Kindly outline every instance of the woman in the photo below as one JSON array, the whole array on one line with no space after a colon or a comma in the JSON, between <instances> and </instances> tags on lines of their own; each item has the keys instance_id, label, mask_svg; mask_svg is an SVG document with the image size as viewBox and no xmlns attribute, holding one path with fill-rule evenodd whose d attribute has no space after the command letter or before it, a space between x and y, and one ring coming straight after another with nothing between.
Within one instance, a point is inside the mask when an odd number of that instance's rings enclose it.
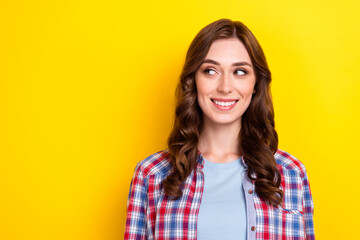
<instances>
[{"instance_id":1,"label":"woman","mask_svg":"<svg viewBox=\"0 0 360 240\"><path fill-rule=\"evenodd\" d=\"M137 164L130 188L127 205L127 217L125 233L125 239L296 239L315 239L313 224L313 203L305 167L299 160L287 153L278 149L278 138L274 126L274 114L270 90L271 75L262 49L254 36L248 28L240 22L227 19L221 19L204 27L197 35L189 47L177 90L177 103L174 127L168 139L168 148L151 155Z\"/></svg>"}]
</instances>

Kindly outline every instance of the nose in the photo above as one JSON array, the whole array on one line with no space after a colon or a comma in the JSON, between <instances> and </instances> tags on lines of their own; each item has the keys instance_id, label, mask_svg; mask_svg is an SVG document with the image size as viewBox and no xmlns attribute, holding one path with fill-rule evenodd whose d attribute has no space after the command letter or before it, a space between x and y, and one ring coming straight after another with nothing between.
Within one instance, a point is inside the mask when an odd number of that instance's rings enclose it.
<instances>
[{"instance_id":1,"label":"nose","mask_svg":"<svg viewBox=\"0 0 360 240\"><path fill-rule=\"evenodd\" d=\"M222 75L219 79L217 90L219 92L226 93L230 93L232 92L234 87L233 86L232 79L228 76L226 74L222 74Z\"/></svg>"}]
</instances>

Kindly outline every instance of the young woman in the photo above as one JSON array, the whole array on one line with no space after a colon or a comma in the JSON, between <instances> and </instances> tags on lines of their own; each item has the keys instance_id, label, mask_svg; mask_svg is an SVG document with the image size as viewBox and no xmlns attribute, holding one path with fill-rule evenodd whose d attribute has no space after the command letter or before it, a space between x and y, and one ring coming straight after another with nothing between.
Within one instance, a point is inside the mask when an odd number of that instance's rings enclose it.
<instances>
[{"instance_id":1,"label":"young woman","mask_svg":"<svg viewBox=\"0 0 360 240\"><path fill-rule=\"evenodd\" d=\"M177 99L175 123L168 140L168 148L151 155L137 164L130 188L127 205L127 217L125 233L125 239L222 239L280 239L305 240L315 239L313 223L313 203L305 167L300 161L288 153L278 149L278 138L274 126L274 114L270 90L271 75L263 51L255 37L247 27L240 22L227 19L221 19L204 27L197 35L189 47L177 90Z\"/></svg>"}]
</instances>

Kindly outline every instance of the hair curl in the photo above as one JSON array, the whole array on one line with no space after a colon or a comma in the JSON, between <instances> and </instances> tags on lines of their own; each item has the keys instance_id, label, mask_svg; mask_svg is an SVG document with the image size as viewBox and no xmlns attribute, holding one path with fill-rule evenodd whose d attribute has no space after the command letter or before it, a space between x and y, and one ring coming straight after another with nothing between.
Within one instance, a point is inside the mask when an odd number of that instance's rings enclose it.
<instances>
[{"instance_id":1,"label":"hair curl","mask_svg":"<svg viewBox=\"0 0 360 240\"><path fill-rule=\"evenodd\" d=\"M165 193L176 200L182 196L182 184L196 166L196 161L199 153L197 148L200 134L203 127L203 114L197 102L197 93L195 81L195 74L208 52L212 43L218 39L231 38L236 37L244 44L253 64L256 78L255 89L252 100L248 108L244 113L241 120L240 145L246 163L248 167L247 176L255 182L255 191L261 199L275 206L282 203L283 192L280 188L281 178L274 156L278 146L278 138L274 122L274 113L270 89L271 75L262 49L254 35L242 22L225 19L220 19L204 27L195 37L189 47L176 91L176 106L174 126L168 138L168 147L173 171L163 182Z\"/></svg>"}]
</instances>

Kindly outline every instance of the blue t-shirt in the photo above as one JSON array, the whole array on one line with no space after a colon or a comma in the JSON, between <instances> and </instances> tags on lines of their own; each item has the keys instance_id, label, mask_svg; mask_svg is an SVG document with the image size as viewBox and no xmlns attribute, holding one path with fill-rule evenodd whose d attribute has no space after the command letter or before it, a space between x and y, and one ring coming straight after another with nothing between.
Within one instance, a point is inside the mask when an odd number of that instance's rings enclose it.
<instances>
[{"instance_id":1,"label":"blue t-shirt","mask_svg":"<svg viewBox=\"0 0 360 240\"><path fill-rule=\"evenodd\" d=\"M197 240L236 240L234 239L245 240L247 235L246 204L242 182L243 177L246 173L240 157L234 161L226 163L217 163L209 161L204 158L204 167L203 169L205 182L204 183L204 189L199 211L197 225Z\"/></svg>"}]
</instances>

